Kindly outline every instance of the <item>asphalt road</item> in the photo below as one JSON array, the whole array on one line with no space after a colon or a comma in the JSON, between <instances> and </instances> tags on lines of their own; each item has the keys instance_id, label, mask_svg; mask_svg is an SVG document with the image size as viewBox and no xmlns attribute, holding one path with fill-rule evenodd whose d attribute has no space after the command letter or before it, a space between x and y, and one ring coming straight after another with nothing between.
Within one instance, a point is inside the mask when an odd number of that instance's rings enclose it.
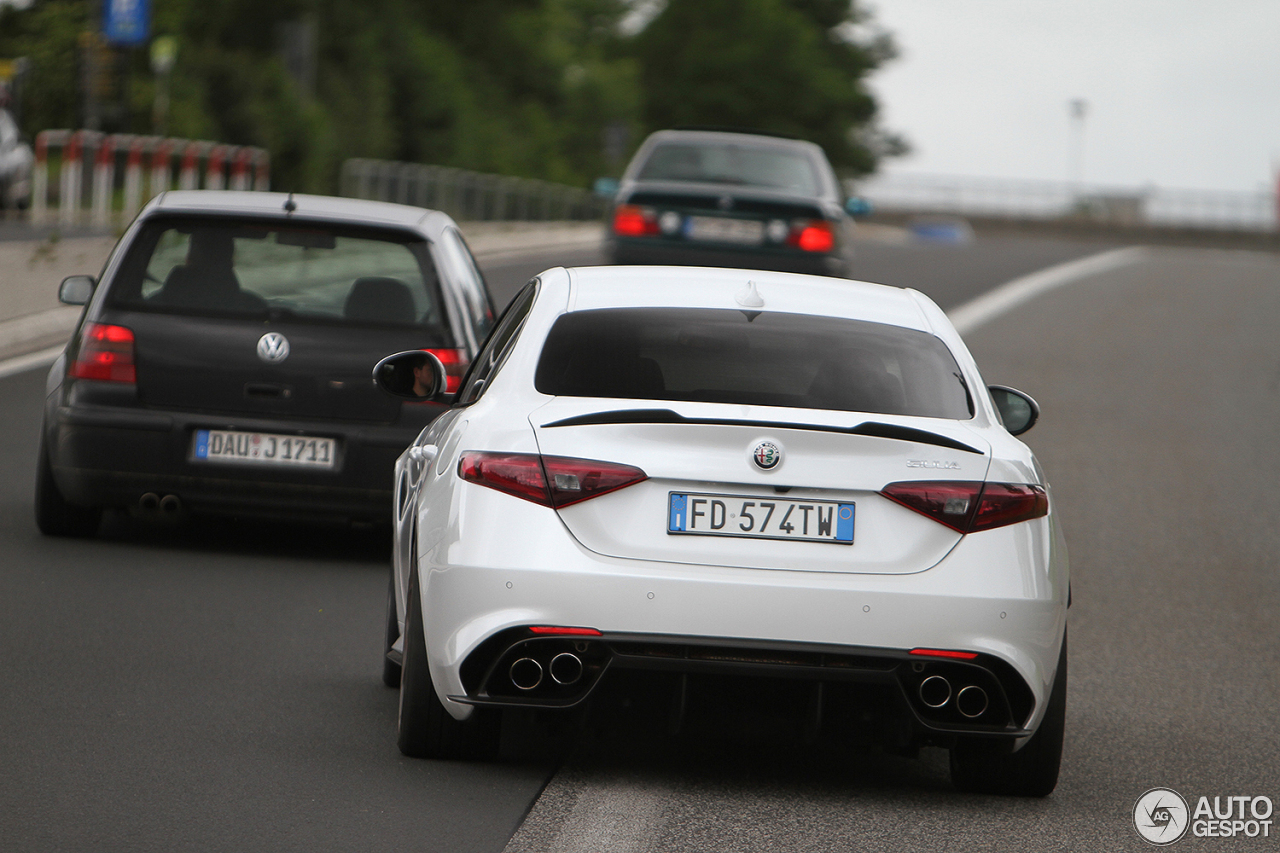
<instances>
[{"instance_id":1,"label":"asphalt road","mask_svg":"<svg viewBox=\"0 0 1280 853\"><path fill-rule=\"evenodd\" d=\"M47 540L34 530L31 503L43 370L0 380L0 850L199 850L700 851L1145 849L1129 821L1133 803L1148 787L1169 786L1187 796L1280 795L1279 538L1269 497L1280 472L1280 452L1270 440L1280 412L1280 262L1271 256L1157 249L1133 265L1052 292L975 331L968 337L988 381L1021 386L1040 400L1045 416L1028 437L1048 471L1067 529L1074 574L1068 740L1060 789L1043 802L958 795L949 788L941 751L912 760L866 752L798 748L785 740L727 729L693 750L621 730L584 738L561 764L542 756L485 765L403 760L394 745L395 693L380 686L378 657L386 583L386 545L378 531L204 521L169 530L111 516L97 541ZM917 286L950 308L1002 281L1105 247L1048 240L989 240L962 247L863 246L857 277ZM504 302L529 276L554 263L594 263L598 255L579 251L486 268L497 301ZM1275 834L1259 841L1185 838L1176 849L1276 850Z\"/></svg>"}]
</instances>

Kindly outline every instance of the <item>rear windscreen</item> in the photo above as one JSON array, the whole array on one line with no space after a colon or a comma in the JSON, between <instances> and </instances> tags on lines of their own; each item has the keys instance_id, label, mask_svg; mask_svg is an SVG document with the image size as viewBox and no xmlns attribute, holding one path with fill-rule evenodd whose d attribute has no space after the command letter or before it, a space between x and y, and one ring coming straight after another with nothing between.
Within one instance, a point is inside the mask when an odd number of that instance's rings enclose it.
<instances>
[{"instance_id":1,"label":"rear windscreen","mask_svg":"<svg viewBox=\"0 0 1280 853\"><path fill-rule=\"evenodd\" d=\"M330 227L313 223L294 224L187 217L167 217L150 220L132 243L107 296L111 307L191 314L262 317L348 324L447 328L436 271L424 240L395 232Z\"/></svg>"},{"instance_id":2,"label":"rear windscreen","mask_svg":"<svg viewBox=\"0 0 1280 853\"><path fill-rule=\"evenodd\" d=\"M972 418L970 397L955 359L940 339L924 332L856 320L796 314L712 309L645 308L592 310L565 314L555 323L545 343L534 380L538 391L547 395L729 403L960 419Z\"/></svg>"},{"instance_id":3,"label":"rear windscreen","mask_svg":"<svg viewBox=\"0 0 1280 853\"><path fill-rule=\"evenodd\" d=\"M761 187L789 191L801 195L812 196L821 195L821 182L812 160L804 152L773 147L759 147L727 143L710 143L672 142L655 145L636 176L640 180L660 180L689 181Z\"/></svg>"}]
</instances>

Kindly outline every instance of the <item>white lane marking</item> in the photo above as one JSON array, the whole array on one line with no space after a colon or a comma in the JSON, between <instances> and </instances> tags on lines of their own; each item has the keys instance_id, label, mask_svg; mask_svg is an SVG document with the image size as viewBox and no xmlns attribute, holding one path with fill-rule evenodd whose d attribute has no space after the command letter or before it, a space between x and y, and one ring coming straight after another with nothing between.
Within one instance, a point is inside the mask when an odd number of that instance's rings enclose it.
<instances>
[{"instance_id":1,"label":"white lane marking","mask_svg":"<svg viewBox=\"0 0 1280 853\"><path fill-rule=\"evenodd\" d=\"M52 364L65 348L65 345L58 345L47 349L2 361L0 361L0 378L6 377L32 369Z\"/></svg>"},{"instance_id":2,"label":"white lane marking","mask_svg":"<svg viewBox=\"0 0 1280 853\"><path fill-rule=\"evenodd\" d=\"M996 318L1043 294L1075 281L1139 262L1147 256L1147 249L1141 245L1103 252L1057 265L1019 278L1002 285L948 312L948 316L962 337Z\"/></svg>"}]
</instances>

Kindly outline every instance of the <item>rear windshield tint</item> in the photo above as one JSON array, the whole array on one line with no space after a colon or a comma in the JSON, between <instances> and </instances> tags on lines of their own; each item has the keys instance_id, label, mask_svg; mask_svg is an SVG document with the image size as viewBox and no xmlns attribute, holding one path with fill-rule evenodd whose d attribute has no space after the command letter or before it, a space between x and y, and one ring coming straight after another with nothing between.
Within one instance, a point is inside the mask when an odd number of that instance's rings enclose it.
<instances>
[{"instance_id":1,"label":"rear windshield tint","mask_svg":"<svg viewBox=\"0 0 1280 853\"><path fill-rule=\"evenodd\" d=\"M643 309L586 310L563 315L554 325L544 345L535 376L537 390L548 395L729 403L960 419L972 418L970 398L954 357L940 339L928 333L863 321L795 314L712 309Z\"/></svg>"},{"instance_id":2,"label":"rear windshield tint","mask_svg":"<svg viewBox=\"0 0 1280 853\"><path fill-rule=\"evenodd\" d=\"M820 195L821 182L813 161L802 151L776 147L762 147L724 143L673 143L656 144L636 176L640 180L673 180L753 186L788 191L807 196Z\"/></svg>"},{"instance_id":3,"label":"rear windshield tint","mask_svg":"<svg viewBox=\"0 0 1280 853\"><path fill-rule=\"evenodd\" d=\"M326 323L447 329L436 271L424 240L398 232L328 227L323 224L179 217L150 220L130 246L120 272L114 278L108 300L112 307L183 314L259 317Z\"/></svg>"}]
</instances>

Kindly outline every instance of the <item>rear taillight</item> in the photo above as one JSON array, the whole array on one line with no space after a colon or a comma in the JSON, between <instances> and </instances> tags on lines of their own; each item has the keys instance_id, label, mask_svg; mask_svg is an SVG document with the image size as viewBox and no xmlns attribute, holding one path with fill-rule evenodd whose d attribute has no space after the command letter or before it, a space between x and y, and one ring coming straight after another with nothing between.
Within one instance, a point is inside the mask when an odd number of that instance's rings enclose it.
<instances>
[{"instance_id":1,"label":"rear taillight","mask_svg":"<svg viewBox=\"0 0 1280 853\"><path fill-rule=\"evenodd\" d=\"M592 460L529 454L469 452L460 457L458 472L464 480L498 490L545 506L561 508L644 481L648 476L636 467Z\"/></svg>"},{"instance_id":2,"label":"rear taillight","mask_svg":"<svg viewBox=\"0 0 1280 853\"><path fill-rule=\"evenodd\" d=\"M136 383L135 340L133 332L126 327L106 324L87 323L82 331L77 357L68 371L71 376L77 378L129 383Z\"/></svg>"},{"instance_id":3,"label":"rear taillight","mask_svg":"<svg viewBox=\"0 0 1280 853\"><path fill-rule=\"evenodd\" d=\"M904 482L889 484L879 494L963 534L992 529L1044 516L1048 513L1047 493L1041 486L992 483L939 481L935 482Z\"/></svg>"},{"instance_id":4,"label":"rear taillight","mask_svg":"<svg viewBox=\"0 0 1280 853\"><path fill-rule=\"evenodd\" d=\"M466 351L462 349L440 348L433 348L425 350L436 356L444 366L447 379L445 393L456 393L460 386L461 380L470 364Z\"/></svg>"},{"instance_id":5,"label":"rear taillight","mask_svg":"<svg viewBox=\"0 0 1280 853\"><path fill-rule=\"evenodd\" d=\"M814 252L829 252L833 250L835 245L835 237L833 229L830 223L820 220L815 220L797 223L793 226L791 235L788 241L793 245L805 251Z\"/></svg>"},{"instance_id":6,"label":"rear taillight","mask_svg":"<svg viewBox=\"0 0 1280 853\"><path fill-rule=\"evenodd\" d=\"M655 212L650 209L632 205L620 205L614 210L613 223L613 230L616 235L631 237L656 235L660 233L660 229Z\"/></svg>"}]
</instances>

